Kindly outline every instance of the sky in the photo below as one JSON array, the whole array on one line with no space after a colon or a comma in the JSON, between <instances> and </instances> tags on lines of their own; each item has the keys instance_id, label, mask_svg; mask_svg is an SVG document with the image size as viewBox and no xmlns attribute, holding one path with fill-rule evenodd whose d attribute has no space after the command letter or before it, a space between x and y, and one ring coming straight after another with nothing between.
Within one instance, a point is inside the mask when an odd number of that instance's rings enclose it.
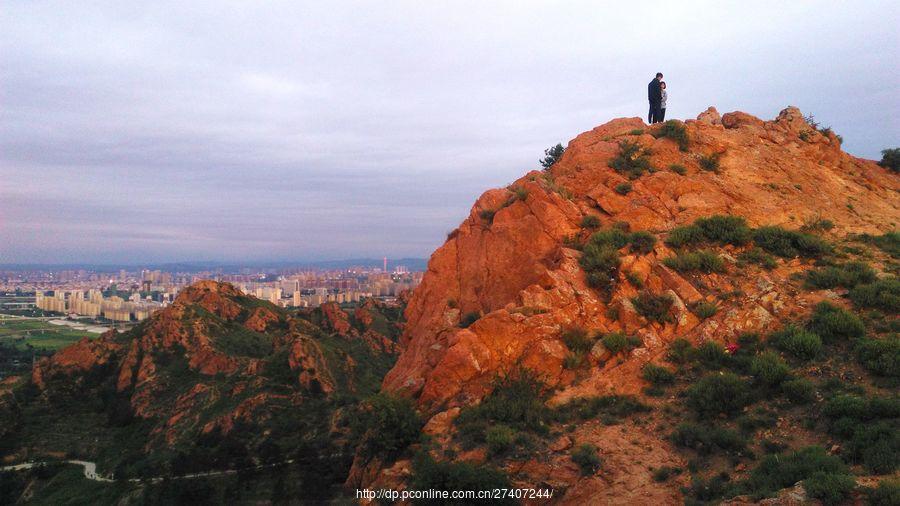
<instances>
[{"instance_id":1,"label":"sky","mask_svg":"<svg viewBox=\"0 0 900 506\"><path fill-rule=\"evenodd\" d=\"M878 160L882 149L900 144L900 2L879 2L482 2L449 1L327 2L53 2L0 0L0 263L130 263L184 261L312 260L369 257L427 257L466 216L476 197L489 188L506 185L537 166L544 149L617 117L647 116L646 85L657 71L664 71L669 93L667 118L690 119L712 104L722 113L739 109L769 120L787 105L796 105L843 136L845 151Z\"/></svg>"}]
</instances>

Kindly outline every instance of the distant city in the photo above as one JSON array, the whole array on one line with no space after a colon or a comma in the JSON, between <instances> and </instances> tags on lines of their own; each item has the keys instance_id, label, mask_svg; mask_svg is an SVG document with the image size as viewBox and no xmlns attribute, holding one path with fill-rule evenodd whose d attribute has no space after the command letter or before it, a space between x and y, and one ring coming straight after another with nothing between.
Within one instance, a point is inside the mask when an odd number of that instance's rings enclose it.
<instances>
[{"instance_id":1,"label":"distant city","mask_svg":"<svg viewBox=\"0 0 900 506\"><path fill-rule=\"evenodd\" d=\"M64 315L77 320L88 331L98 331L101 327L88 328L92 325L112 325L138 322L172 303L183 288L199 280L210 279L233 283L245 293L283 307L314 308L324 303L353 304L368 298L389 300L416 286L422 280L424 261L417 259L404 259L408 265L383 258L376 266L374 260L348 261L322 262L301 267L280 266L220 266L181 264L173 267L180 270L123 267L116 270L93 266L50 266L0 266L0 313L45 316Z\"/></svg>"}]
</instances>

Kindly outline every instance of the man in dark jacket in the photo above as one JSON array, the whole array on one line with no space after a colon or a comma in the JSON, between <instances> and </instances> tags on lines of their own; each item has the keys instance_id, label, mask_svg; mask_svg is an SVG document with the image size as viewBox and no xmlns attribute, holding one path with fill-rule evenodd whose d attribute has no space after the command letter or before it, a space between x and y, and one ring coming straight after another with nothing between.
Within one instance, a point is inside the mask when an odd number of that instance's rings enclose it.
<instances>
[{"instance_id":1,"label":"man in dark jacket","mask_svg":"<svg viewBox=\"0 0 900 506\"><path fill-rule=\"evenodd\" d=\"M662 97L660 84L663 78L663 73L657 73L655 78L648 84L648 96L650 108L648 119L648 123L656 123L661 121L661 103Z\"/></svg>"}]
</instances>

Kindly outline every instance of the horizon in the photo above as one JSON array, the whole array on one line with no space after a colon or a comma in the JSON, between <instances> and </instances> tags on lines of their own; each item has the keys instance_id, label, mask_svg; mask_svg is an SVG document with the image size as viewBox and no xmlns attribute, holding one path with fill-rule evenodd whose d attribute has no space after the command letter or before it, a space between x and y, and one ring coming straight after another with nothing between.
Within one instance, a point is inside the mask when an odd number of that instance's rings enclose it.
<instances>
[{"instance_id":1,"label":"horizon","mask_svg":"<svg viewBox=\"0 0 900 506\"><path fill-rule=\"evenodd\" d=\"M427 258L467 214L477 196L537 168L544 149L617 117L646 117L646 83L662 70L670 92L667 118L691 119L711 105L723 113L738 109L768 120L792 104L844 137L846 152L876 160L881 149L895 147L900 121L897 3L875 1L852 5L790 4L706 4L690 9L662 2L625 8L572 1L564 7L541 4L390 5L374 12L354 2L300 7L281 2L261 8L216 3L85 6L10 4L0 22L0 99L0 264L166 264L190 262L265 263L257 258Z\"/></svg>"}]
</instances>

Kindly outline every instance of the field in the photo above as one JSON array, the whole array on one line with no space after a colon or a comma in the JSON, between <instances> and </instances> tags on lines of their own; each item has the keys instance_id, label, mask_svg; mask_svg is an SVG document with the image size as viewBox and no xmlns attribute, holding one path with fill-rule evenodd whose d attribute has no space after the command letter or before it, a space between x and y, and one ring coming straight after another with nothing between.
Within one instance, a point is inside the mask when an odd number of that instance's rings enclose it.
<instances>
[{"instance_id":1,"label":"field","mask_svg":"<svg viewBox=\"0 0 900 506\"><path fill-rule=\"evenodd\" d=\"M0 315L0 343L11 345L21 350L25 350L28 346L48 350L56 350L69 345L86 336L91 337L97 337L97 335L86 331L73 329L65 326L52 324L45 320L17 318Z\"/></svg>"}]
</instances>

